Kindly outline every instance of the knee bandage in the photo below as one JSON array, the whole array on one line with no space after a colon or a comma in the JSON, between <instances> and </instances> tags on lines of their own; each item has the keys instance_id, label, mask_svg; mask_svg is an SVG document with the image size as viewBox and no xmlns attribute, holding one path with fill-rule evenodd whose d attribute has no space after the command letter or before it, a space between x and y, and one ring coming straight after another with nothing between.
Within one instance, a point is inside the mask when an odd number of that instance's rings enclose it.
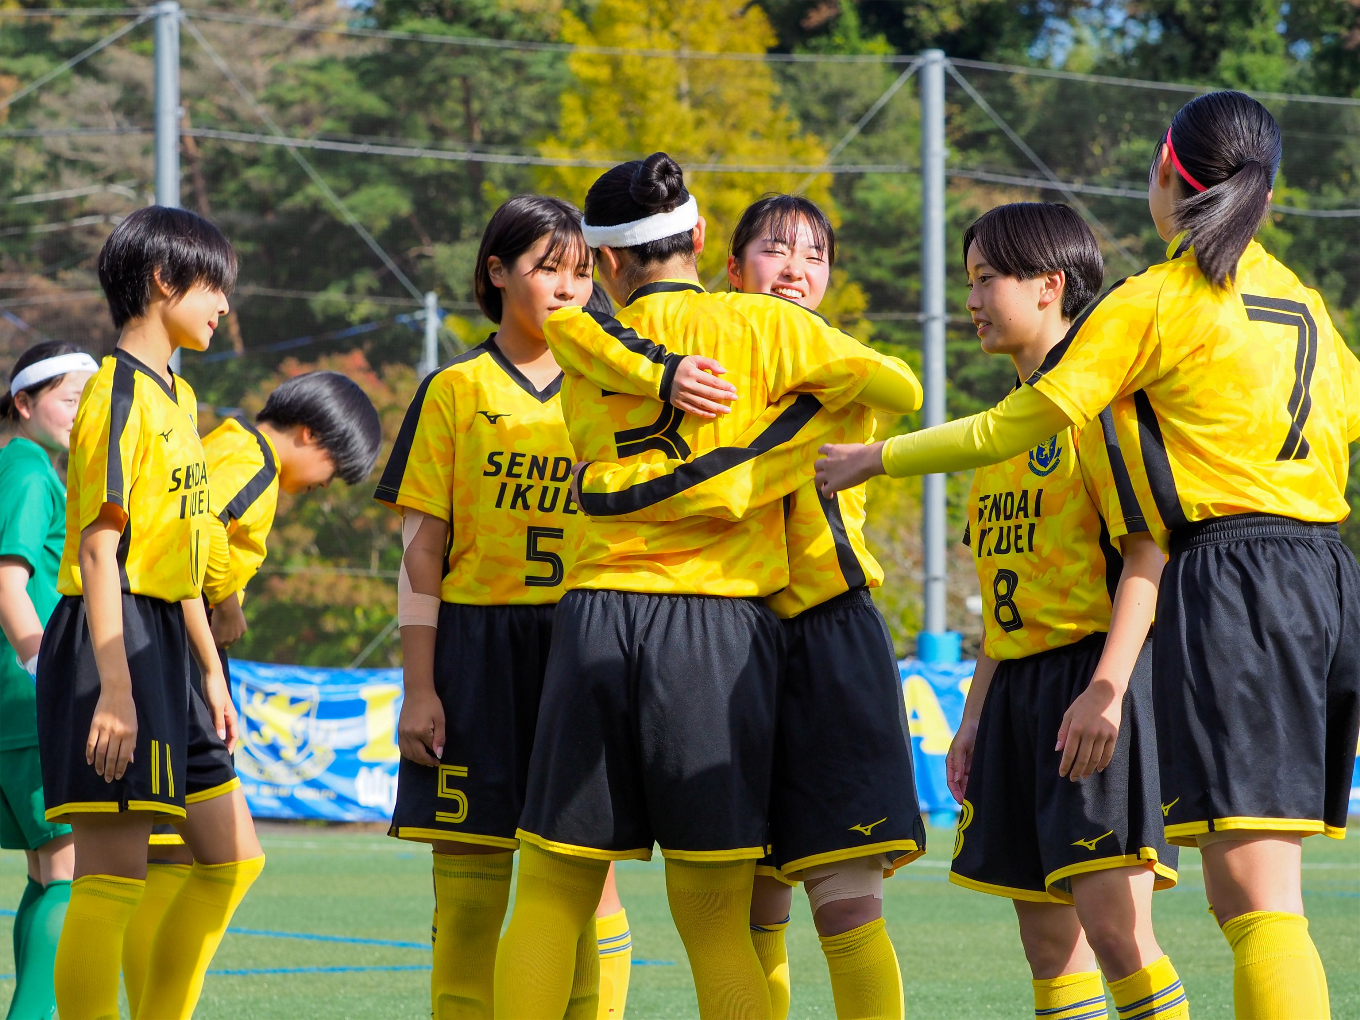
<instances>
[{"instance_id":1,"label":"knee bandage","mask_svg":"<svg viewBox=\"0 0 1360 1020\"><path fill-rule=\"evenodd\" d=\"M437 628L440 599L436 596L415 592L412 588L406 566L404 554L414 539L427 515L407 508L403 516L402 537L403 545L403 558L398 580L398 627L414 625Z\"/></svg>"},{"instance_id":2,"label":"knee bandage","mask_svg":"<svg viewBox=\"0 0 1360 1020\"><path fill-rule=\"evenodd\" d=\"M870 896L882 900L883 872L887 864L882 854L810 868L803 872L803 878L813 915L825 904L839 900L854 899Z\"/></svg>"}]
</instances>

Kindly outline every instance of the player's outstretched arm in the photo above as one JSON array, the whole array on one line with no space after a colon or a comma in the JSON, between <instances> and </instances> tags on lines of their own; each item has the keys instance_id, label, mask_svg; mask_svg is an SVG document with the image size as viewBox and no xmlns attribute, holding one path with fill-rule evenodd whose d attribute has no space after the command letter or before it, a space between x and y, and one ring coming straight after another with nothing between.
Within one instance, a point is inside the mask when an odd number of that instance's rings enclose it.
<instances>
[{"instance_id":1,"label":"player's outstretched arm","mask_svg":"<svg viewBox=\"0 0 1360 1020\"><path fill-rule=\"evenodd\" d=\"M437 767L443 754L445 739L445 714L434 684L435 647L444 556L448 537L448 522L406 507L403 514L403 560L398 585L398 620L403 653L404 700L398 724L398 741L402 757L429 767Z\"/></svg>"},{"instance_id":2,"label":"player's outstretched arm","mask_svg":"<svg viewBox=\"0 0 1360 1020\"><path fill-rule=\"evenodd\" d=\"M78 556L88 628L101 684L100 694L93 716L86 749L86 760L108 783L122 778L135 749L138 726L123 632L122 601L117 552L125 517L117 505L105 503L97 518L82 530Z\"/></svg>"},{"instance_id":3,"label":"player's outstretched arm","mask_svg":"<svg viewBox=\"0 0 1360 1020\"><path fill-rule=\"evenodd\" d=\"M1002 462L1036 445L1073 424L1066 414L1053 402L1027 385L1018 388L996 406L985 412L920 431L893 437L881 444L854 450L830 446L821 450L825 459L817 462L816 470L819 488L826 497L881 473L895 477L960 471Z\"/></svg>"},{"instance_id":4,"label":"player's outstretched arm","mask_svg":"<svg viewBox=\"0 0 1360 1020\"><path fill-rule=\"evenodd\" d=\"M981 711L998 663L983 653L978 654L974 675L970 684L960 725L952 741L946 757L946 778L948 787L956 802L962 804L965 798L971 769Z\"/></svg>"},{"instance_id":5,"label":"player's outstretched arm","mask_svg":"<svg viewBox=\"0 0 1360 1020\"><path fill-rule=\"evenodd\" d=\"M1075 782L1107 767L1113 757L1122 717L1122 702L1137 658L1148 636L1154 617L1159 581L1166 558L1148 533L1125 534L1121 542L1124 562L1114 600L1110 629L1102 655L1088 688L1076 698L1063 717L1055 749L1063 752L1058 772Z\"/></svg>"}]
</instances>

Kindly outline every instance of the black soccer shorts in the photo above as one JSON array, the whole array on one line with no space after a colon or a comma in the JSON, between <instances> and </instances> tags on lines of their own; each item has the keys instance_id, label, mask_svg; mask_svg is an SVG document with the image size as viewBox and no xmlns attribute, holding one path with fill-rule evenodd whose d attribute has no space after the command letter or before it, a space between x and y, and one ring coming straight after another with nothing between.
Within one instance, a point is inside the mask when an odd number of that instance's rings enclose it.
<instances>
[{"instance_id":1,"label":"black soccer shorts","mask_svg":"<svg viewBox=\"0 0 1360 1020\"><path fill-rule=\"evenodd\" d=\"M884 855L895 869L925 853L925 833L916 792L911 743L900 676L887 627L867 588L847 592L783 622L787 657L779 698L770 818L773 859L787 877L797 878L807 868L872 855Z\"/></svg>"},{"instance_id":2,"label":"black soccer shorts","mask_svg":"<svg viewBox=\"0 0 1360 1020\"><path fill-rule=\"evenodd\" d=\"M1162 575L1154 634L1154 689L1167 839L1182 845L1195 845L1197 835L1214 831L1259 830L1344 837L1360 720L1360 568L1333 525L1310 524L1272 515L1246 514L1198 522L1173 533L1170 559Z\"/></svg>"},{"instance_id":3,"label":"black soccer shorts","mask_svg":"<svg viewBox=\"0 0 1360 1020\"><path fill-rule=\"evenodd\" d=\"M650 858L654 841L668 857L692 860L758 860L765 852L775 721L776 686L782 659L782 635L775 615L758 600L688 595L663 595L604 590L574 590L559 602L519 836L548 850L600 859Z\"/></svg>"},{"instance_id":4,"label":"black soccer shorts","mask_svg":"<svg viewBox=\"0 0 1360 1020\"><path fill-rule=\"evenodd\" d=\"M83 598L63 595L46 626L40 651L37 684L37 715L47 820L63 821L71 814L146 810L165 817L184 817L185 811L190 659L181 605L146 596L122 593L123 630L138 726L134 756L121 779L108 784L85 759L86 743L102 688L88 629Z\"/></svg>"},{"instance_id":5,"label":"black soccer shorts","mask_svg":"<svg viewBox=\"0 0 1360 1020\"><path fill-rule=\"evenodd\" d=\"M546 664L552 640L554 605L474 605L442 603L439 612L435 654L435 687L445 714L445 748L437 769L402 758L399 766L398 793L389 836L425 842L444 840L517 848L516 830L522 808Z\"/></svg>"},{"instance_id":6,"label":"black soccer shorts","mask_svg":"<svg viewBox=\"0 0 1360 1020\"><path fill-rule=\"evenodd\" d=\"M1088 685L1103 652L1105 635L1096 634L1064 647L998 664L981 713L966 796L958 824L950 881L967 888L1023 901L1072 903L1071 878L1080 874L1141 864L1155 870L1154 888L1170 888L1177 880L1178 851L1164 840L1157 768L1157 735L1152 718L1151 647L1145 645L1130 678L1114 755L1107 768L1075 783L1058 774L1062 753L1054 749L1064 713Z\"/></svg>"}]
</instances>

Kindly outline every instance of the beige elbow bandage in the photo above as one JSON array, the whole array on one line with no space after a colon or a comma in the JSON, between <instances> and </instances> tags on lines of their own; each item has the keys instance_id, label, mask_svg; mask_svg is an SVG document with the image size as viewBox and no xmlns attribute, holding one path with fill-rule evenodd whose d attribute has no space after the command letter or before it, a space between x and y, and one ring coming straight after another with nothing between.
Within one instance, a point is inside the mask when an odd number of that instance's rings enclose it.
<instances>
[{"instance_id":1,"label":"beige elbow bandage","mask_svg":"<svg viewBox=\"0 0 1360 1020\"><path fill-rule=\"evenodd\" d=\"M882 900L883 872L887 862L881 854L815 867L804 871L802 876L808 896L811 909L814 914L825 904L839 900L854 899L870 896Z\"/></svg>"},{"instance_id":2,"label":"beige elbow bandage","mask_svg":"<svg viewBox=\"0 0 1360 1020\"><path fill-rule=\"evenodd\" d=\"M412 588L405 562L405 552L409 548L426 516L419 512L407 509L403 517L402 537L403 543L403 558L398 580L398 627L423 626L437 628L440 600L437 596L416 592Z\"/></svg>"}]
</instances>

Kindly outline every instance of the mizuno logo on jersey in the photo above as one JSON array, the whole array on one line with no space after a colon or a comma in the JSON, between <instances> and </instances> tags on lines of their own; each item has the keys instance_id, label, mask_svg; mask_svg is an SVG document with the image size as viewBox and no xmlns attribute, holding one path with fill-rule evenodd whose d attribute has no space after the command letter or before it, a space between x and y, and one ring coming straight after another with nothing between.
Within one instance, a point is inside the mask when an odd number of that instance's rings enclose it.
<instances>
[{"instance_id":1,"label":"mizuno logo on jersey","mask_svg":"<svg viewBox=\"0 0 1360 1020\"><path fill-rule=\"evenodd\" d=\"M480 410L476 413L485 417L490 424L494 425L502 418L509 416L510 413L492 413Z\"/></svg>"},{"instance_id":2,"label":"mizuno logo on jersey","mask_svg":"<svg viewBox=\"0 0 1360 1020\"><path fill-rule=\"evenodd\" d=\"M158 432L157 435L168 443L173 431L173 427L162 432Z\"/></svg>"},{"instance_id":3,"label":"mizuno logo on jersey","mask_svg":"<svg viewBox=\"0 0 1360 1020\"><path fill-rule=\"evenodd\" d=\"M850 831L858 831L862 833L866 836L871 836L873 828L886 821L886 817L867 824L857 824L850 827Z\"/></svg>"},{"instance_id":4,"label":"mizuno logo on jersey","mask_svg":"<svg viewBox=\"0 0 1360 1020\"><path fill-rule=\"evenodd\" d=\"M1087 849L1094 852L1098 843L1105 838L1113 834L1113 829L1106 833L1091 839L1079 839L1071 845L1084 847Z\"/></svg>"}]
</instances>

